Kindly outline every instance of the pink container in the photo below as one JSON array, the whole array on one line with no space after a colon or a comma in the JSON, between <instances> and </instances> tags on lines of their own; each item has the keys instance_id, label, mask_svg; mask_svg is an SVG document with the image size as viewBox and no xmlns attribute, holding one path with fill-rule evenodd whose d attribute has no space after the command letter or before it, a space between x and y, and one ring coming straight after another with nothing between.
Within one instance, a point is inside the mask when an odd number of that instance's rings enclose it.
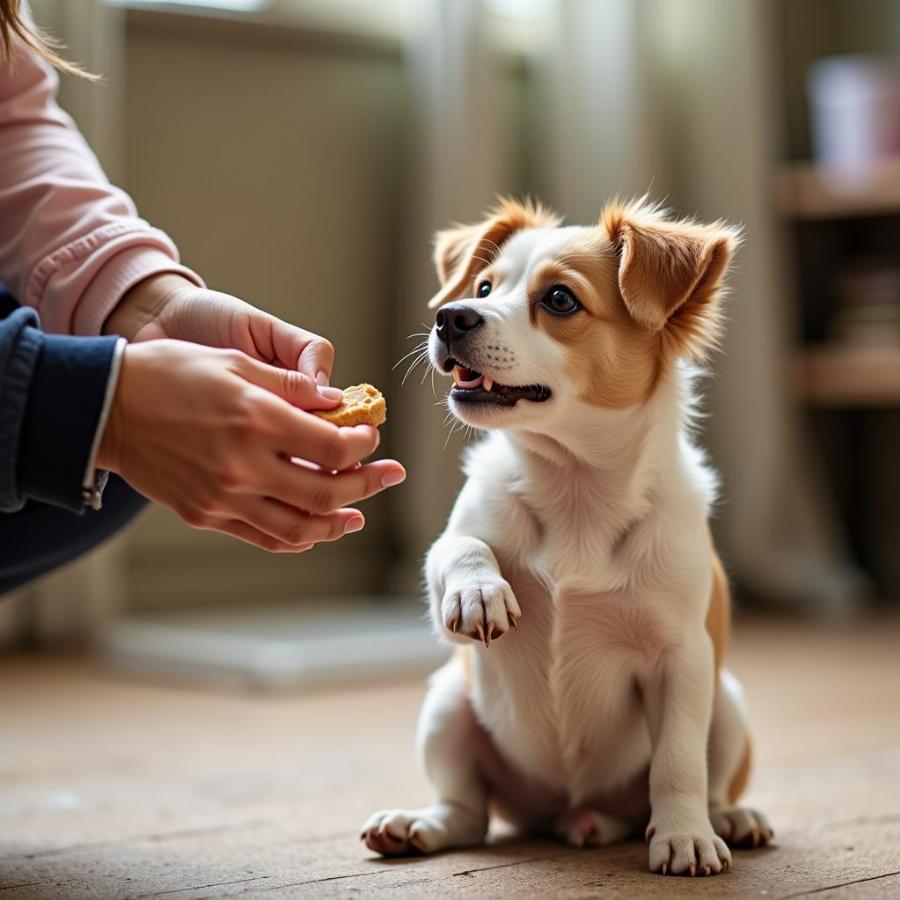
<instances>
[{"instance_id":1,"label":"pink container","mask_svg":"<svg viewBox=\"0 0 900 900\"><path fill-rule=\"evenodd\" d=\"M858 55L854 56L836 56L823 59L811 66L808 77L813 151L818 161L839 173L848 176L864 176L880 159L900 157L900 60L883 57Z\"/></svg>"}]
</instances>

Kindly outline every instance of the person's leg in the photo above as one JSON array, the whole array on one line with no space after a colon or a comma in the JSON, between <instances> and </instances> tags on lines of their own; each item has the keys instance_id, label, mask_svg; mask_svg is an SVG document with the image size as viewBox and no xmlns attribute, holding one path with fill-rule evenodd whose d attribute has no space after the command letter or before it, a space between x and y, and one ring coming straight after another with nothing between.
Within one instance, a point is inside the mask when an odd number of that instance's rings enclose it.
<instances>
[{"instance_id":1,"label":"person's leg","mask_svg":"<svg viewBox=\"0 0 900 900\"><path fill-rule=\"evenodd\" d=\"M117 476L111 475L103 496L103 508L97 511L87 510L81 516L48 505L30 502L19 512L0 516L0 596L80 556L109 538L129 522L148 502Z\"/></svg>"}]
</instances>

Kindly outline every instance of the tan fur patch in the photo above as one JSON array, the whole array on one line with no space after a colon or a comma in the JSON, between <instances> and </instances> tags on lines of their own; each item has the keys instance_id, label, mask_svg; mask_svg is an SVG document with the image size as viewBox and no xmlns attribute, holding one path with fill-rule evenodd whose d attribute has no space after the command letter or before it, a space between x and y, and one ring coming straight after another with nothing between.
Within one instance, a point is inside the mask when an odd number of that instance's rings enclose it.
<instances>
[{"instance_id":1,"label":"tan fur patch","mask_svg":"<svg viewBox=\"0 0 900 900\"><path fill-rule=\"evenodd\" d=\"M713 584L706 621L706 628L713 643L716 677L723 664L729 641L731 620L730 593L726 572L712 544L711 534L709 538L712 551ZM752 765L752 747L748 736L746 747L739 764L732 777L728 790L729 803L735 804L747 786Z\"/></svg>"},{"instance_id":2,"label":"tan fur patch","mask_svg":"<svg viewBox=\"0 0 900 900\"><path fill-rule=\"evenodd\" d=\"M752 744L748 736L744 753L729 785L728 792L728 799L731 804L736 804L738 800L745 790L749 782L750 773L752 768Z\"/></svg>"},{"instance_id":3,"label":"tan fur patch","mask_svg":"<svg viewBox=\"0 0 900 900\"><path fill-rule=\"evenodd\" d=\"M534 272L529 282L529 300L534 324L559 343L565 345L567 369L579 387L580 398L586 403L609 408L622 408L644 402L652 392L660 373L659 337L636 323L625 308L617 288L618 261L609 238L598 228L575 238L558 254L542 263ZM583 311L569 316L557 316L544 309L538 301L543 294L556 284L568 287L583 306Z\"/></svg>"},{"instance_id":4,"label":"tan fur patch","mask_svg":"<svg viewBox=\"0 0 900 900\"><path fill-rule=\"evenodd\" d=\"M724 568L713 547L712 559L713 584L706 621L706 629L709 634L713 644L716 673L720 669L726 653L730 634L730 592Z\"/></svg>"}]
</instances>

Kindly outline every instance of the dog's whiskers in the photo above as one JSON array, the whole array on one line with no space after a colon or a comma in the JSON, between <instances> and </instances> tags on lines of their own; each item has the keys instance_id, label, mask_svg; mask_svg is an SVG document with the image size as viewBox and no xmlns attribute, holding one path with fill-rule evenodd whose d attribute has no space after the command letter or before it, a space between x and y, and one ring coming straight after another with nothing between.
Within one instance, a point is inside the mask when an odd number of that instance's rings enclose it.
<instances>
[{"instance_id":1,"label":"dog's whiskers","mask_svg":"<svg viewBox=\"0 0 900 900\"><path fill-rule=\"evenodd\" d=\"M486 258L477 254L478 253L473 253L472 258L477 260L485 264L485 265L489 265L493 262L493 258Z\"/></svg>"},{"instance_id":2,"label":"dog's whiskers","mask_svg":"<svg viewBox=\"0 0 900 900\"><path fill-rule=\"evenodd\" d=\"M421 353L427 348L427 340L419 343L410 351L402 356L394 365L391 370L392 371L396 370L404 361L414 354Z\"/></svg>"},{"instance_id":3,"label":"dog's whiskers","mask_svg":"<svg viewBox=\"0 0 900 900\"><path fill-rule=\"evenodd\" d=\"M401 380L401 386L403 386L412 372L417 366L426 361L428 353L427 349L422 349L410 364Z\"/></svg>"},{"instance_id":4,"label":"dog's whiskers","mask_svg":"<svg viewBox=\"0 0 900 900\"><path fill-rule=\"evenodd\" d=\"M451 427L447 434L442 450L446 450L449 443L453 435L458 429L459 425L458 421L455 423L451 424Z\"/></svg>"}]
</instances>

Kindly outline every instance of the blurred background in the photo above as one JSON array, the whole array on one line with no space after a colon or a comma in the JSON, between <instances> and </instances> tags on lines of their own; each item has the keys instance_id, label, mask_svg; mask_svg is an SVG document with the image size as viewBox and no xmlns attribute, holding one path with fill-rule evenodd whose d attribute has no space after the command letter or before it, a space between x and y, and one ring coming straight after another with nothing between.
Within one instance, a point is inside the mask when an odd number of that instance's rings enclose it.
<instances>
[{"instance_id":1,"label":"blurred background","mask_svg":"<svg viewBox=\"0 0 900 900\"><path fill-rule=\"evenodd\" d=\"M900 5L890 0L200 0L192 2L33 0L35 18L68 44L68 56L105 77L100 86L66 79L61 95L113 178L133 195L143 216L172 235L186 261L212 285L329 337L337 347L336 384L370 381L385 390L390 411L381 446L408 465L409 482L366 505L366 531L296 558L272 556L217 536L189 530L164 509L153 508L115 545L0 604L0 639L7 648L95 641L109 660L134 669L228 678L274 686L332 677L335 658L350 659L356 673L422 667L438 654L421 617L419 575L422 553L440 531L459 486L460 436L451 434L426 372L393 367L431 324L426 302L437 286L429 258L432 232L454 220L475 221L498 193L532 194L574 222L594 222L606 197L648 192L680 213L741 222L747 234L731 280L728 336L707 386L706 440L724 481L714 527L741 607L831 619L891 607L900 593Z\"/></svg>"}]
</instances>

